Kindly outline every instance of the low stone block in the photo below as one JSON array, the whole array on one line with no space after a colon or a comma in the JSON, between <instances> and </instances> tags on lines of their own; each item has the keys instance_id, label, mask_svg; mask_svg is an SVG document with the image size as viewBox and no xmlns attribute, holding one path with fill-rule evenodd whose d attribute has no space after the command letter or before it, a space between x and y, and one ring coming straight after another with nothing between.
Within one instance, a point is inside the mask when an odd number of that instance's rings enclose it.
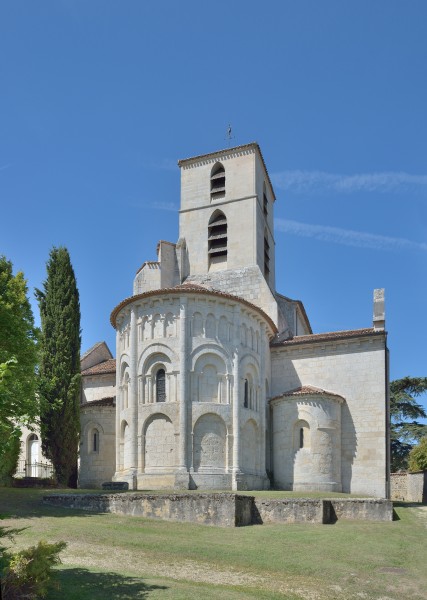
<instances>
[{"instance_id":1,"label":"low stone block","mask_svg":"<svg viewBox=\"0 0 427 600\"><path fill-rule=\"evenodd\" d=\"M128 490L129 486L128 482L112 481L110 482L106 482L102 483L102 486L101 486L103 490Z\"/></svg>"},{"instance_id":2,"label":"low stone block","mask_svg":"<svg viewBox=\"0 0 427 600\"><path fill-rule=\"evenodd\" d=\"M335 498L324 501L330 503L331 507L331 522L338 520L358 520L381 521L393 521L393 506L391 500L371 498Z\"/></svg>"},{"instance_id":3,"label":"low stone block","mask_svg":"<svg viewBox=\"0 0 427 600\"><path fill-rule=\"evenodd\" d=\"M253 522L258 524L265 523L318 523L320 524L329 522L329 512L322 499L274 499L254 498L253 511Z\"/></svg>"},{"instance_id":4,"label":"low stone block","mask_svg":"<svg viewBox=\"0 0 427 600\"><path fill-rule=\"evenodd\" d=\"M249 496L243 496L227 493L201 494L165 494L153 495L141 493L131 493L127 494L112 494L104 495L88 494L76 495L68 494L64 495L56 494L43 497L44 503L52 505L98 512L107 512L158 519L181 521L208 525L225 526L239 526L250 525L252 521L252 510L253 498Z\"/></svg>"}]
</instances>

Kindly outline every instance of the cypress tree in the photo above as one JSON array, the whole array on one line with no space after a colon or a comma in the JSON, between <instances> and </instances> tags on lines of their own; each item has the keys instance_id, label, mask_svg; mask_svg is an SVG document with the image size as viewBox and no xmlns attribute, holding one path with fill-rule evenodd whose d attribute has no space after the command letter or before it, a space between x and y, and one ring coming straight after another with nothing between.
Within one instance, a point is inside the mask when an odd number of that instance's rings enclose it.
<instances>
[{"instance_id":1,"label":"cypress tree","mask_svg":"<svg viewBox=\"0 0 427 600\"><path fill-rule=\"evenodd\" d=\"M47 277L43 285L43 291L35 290L39 304L41 319L41 347L39 389L41 406L41 432L43 453L52 461L58 482L69 487L77 487L77 462L80 422L79 415L80 377L80 348L81 344L79 295L75 277L67 248L62 247L51 249L47 267Z\"/></svg>"}]
</instances>

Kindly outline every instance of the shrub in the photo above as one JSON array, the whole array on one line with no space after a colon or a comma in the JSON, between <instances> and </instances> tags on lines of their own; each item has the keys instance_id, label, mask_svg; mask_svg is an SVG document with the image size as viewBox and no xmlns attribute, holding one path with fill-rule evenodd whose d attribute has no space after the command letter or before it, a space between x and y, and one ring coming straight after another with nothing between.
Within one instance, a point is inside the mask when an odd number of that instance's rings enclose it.
<instances>
[{"instance_id":1,"label":"shrub","mask_svg":"<svg viewBox=\"0 0 427 600\"><path fill-rule=\"evenodd\" d=\"M60 562L59 554L66 546L66 542L60 542L52 544L41 541L36 545L9 556L8 565L3 572L2 583L3 600L14 600L25 599L32 600L45 597L51 584L52 567Z\"/></svg>"}]
</instances>

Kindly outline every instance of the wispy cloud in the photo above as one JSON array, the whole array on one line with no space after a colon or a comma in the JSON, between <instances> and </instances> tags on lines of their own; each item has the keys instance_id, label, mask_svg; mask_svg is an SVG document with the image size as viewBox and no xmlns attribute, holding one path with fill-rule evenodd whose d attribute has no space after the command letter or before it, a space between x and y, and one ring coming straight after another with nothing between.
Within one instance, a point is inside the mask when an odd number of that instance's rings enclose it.
<instances>
[{"instance_id":1,"label":"wispy cloud","mask_svg":"<svg viewBox=\"0 0 427 600\"><path fill-rule=\"evenodd\" d=\"M275 222L276 231L284 232L289 234L316 239L316 240L349 246L387 251L412 250L418 250L427 251L427 244L415 242L404 238L400 238L390 237L351 230L320 225L303 223L291 220L287 220L278 218Z\"/></svg>"},{"instance_id":2,"label":"wispy cloud","mask_svg":"<svg viewBox=\"0 0 427 600\"><path fill-rule=\"evenodd\" d=\"M313 171L293 170L274 173L270 176L275 187L300 194L332 192L339 193L367 192L384 193L398 192L421 186L427 186L427 175L414 175L403 172L384 172L348 175L336 174L319 171Z\"/></svg>"},{"instance_id":3,"label":"wispy cloud","mask_svg":"<svg viewBox=\"0 0 427 600\"><path fill-rule=\"evenodd\" d=\"M11 167L11 163L7 163L9 164L1 165L0 166L0 172L6 170Z\"/></svg>"},{"instance_id":4,"label":"wispy cloud","mask_svg":"<svg viewBox=\"0 0 427 600\"><path fill-rule=\"evenodd\" d=\"M150 204L150 208L161 210L177 212L178 210L178 206L176 203L172 202L167 202L155 201L151 203Z\"/></svg>"}]
</instances>

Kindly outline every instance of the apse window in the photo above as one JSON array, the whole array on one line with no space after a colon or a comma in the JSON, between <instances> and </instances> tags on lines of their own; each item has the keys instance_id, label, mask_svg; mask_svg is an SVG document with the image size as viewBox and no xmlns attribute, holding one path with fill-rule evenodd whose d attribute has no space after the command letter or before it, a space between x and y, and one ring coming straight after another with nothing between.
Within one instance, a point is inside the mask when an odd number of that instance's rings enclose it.
<instances>
[{"instance_id":1,"label":"apse window","mask_svg":"<svg viewBox=\"0 0 427 600\"><path fill-rule=\"evenodd\" d=\"M294 431L294 450L302 449L306 449L310 448L310 431L309 424L303 420L296 423Z\"/></svg>"},{"instance_id":2,"label":"apse window","mask_svg":"<svg viewBox=\"0 0 427 600\"><path fill-rule=\"evenodd\" d=\"M156 402L166 402L166 377L164 369L158 369L156 376Z\"/></svg>"},{"instance_id":3,"label":"apse window","mask_svg":"<svg viewBox=\"0 0 427 600\"><path fill-rule=\"evenodd\" d=\"M99 431L96 429L94 429L92 435L92 451L96 453L99 452Z\"/></svg>"},{"instance_id":4,"label":"apse window","mask_svg":"<svg viewBox=\"0 0 427 600\"><path fill-rule=\"evenodd\" d=\"M249 407L249 384L248 379L245 379L244 384L244 407L247 408Z\"/></svg>"}]
</instances>

